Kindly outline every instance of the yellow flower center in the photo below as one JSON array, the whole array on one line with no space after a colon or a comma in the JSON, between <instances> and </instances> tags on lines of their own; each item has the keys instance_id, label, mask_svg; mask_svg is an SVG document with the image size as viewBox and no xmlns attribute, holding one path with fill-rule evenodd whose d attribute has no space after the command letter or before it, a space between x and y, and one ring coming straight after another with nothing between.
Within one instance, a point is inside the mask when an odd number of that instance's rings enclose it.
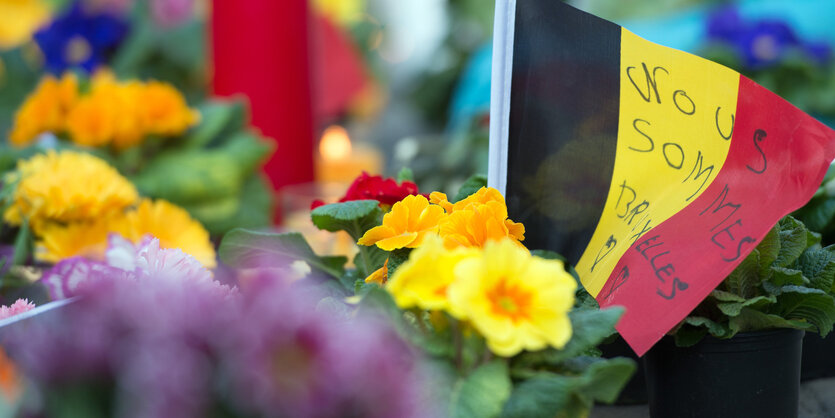
<instances>
[{"instance_id":1,"label":"yellow flower center","mask_svg":"<svg viewBox=\"0 0 835 418\"><path fill-rule=\"evenodd\" d=\"M83 62L89 58L92 52L92 48L86 39L80 36L74 36L68 43L65 50L65 59L71 64L78 64Z\"/></svg>"},{"instance_id":2,"label":"yellow flower center","mask_svg":"<svg viewBox=\"0 0 835 418\"><path fill-rule=\"evenodd\" d=\"M506 279L501 279L497 285L488 292L487 296L492 305L492 310L495 315L507 317L511 319L514 323L529 317L529 307L532 301L532 294L528 291L517 286L509 285Z\"/></svg>"}]
</instances>

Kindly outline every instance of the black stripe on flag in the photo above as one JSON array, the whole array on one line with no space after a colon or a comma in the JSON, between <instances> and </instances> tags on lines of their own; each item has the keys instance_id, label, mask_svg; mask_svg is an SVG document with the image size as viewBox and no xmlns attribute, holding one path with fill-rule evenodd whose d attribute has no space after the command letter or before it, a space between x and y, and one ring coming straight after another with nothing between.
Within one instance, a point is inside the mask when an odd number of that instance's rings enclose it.
<instances>
[{"instance_id":1,"label":"black stripe on flag","mask_svg":"<svg viewBox=\"0 0 835 418\"><path fill-rule=\"evenodd\" d=\"M619 26L576 9L557 0L518 0L516 9L509 128L506 196L510 218L526 226L526 247L534 249L548 249L565 255L572 264L577 262L588 244L602 213L608 193L614 166L618 128L620 79L619 75L621 30Z\"/></svg>"}]
</instances>

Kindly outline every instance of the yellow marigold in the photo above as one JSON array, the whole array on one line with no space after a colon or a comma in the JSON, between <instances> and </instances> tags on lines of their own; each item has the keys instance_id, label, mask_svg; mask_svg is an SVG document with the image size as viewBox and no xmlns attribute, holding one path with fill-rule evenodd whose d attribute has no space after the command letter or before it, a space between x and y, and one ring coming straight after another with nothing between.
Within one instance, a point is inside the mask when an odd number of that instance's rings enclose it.
<instances>
[{"instance_id":1,"label":"yellow marigold","mask_svg":"<svg viewBox=\"0 0 835 418\"><path fill-rule=\"evenodd\" d=\"M189 108L183 96L170 85L155 81L149 81L140 92L140 117L147 132L158 135L171 136L180 134L199 121L199 113Z\"/></svg>"},{"instance_id":2,"label":"yellow marigold","mask_svg":"<svg viewBox=\"0 0 835 418\"><path fill-rule=\"evenodd\" d=\"M39 237L35 245L35 259L42 262L56 263L64 259L75 256L81 256L95 260L103 260L108 243L108 237L110 233L117 233L126 237L131 230L127 217L121 213L113 216L99 218L87 221L69 223L65 225L54 223L47 223L39 232Z\"/></svg>"},{"instance_id":3,"label":"yellow marigold","mask_svg":"<svg viewBox=\"0 0 835 418\"><path fill-rule=\"evenodd\" d=\"M153 201L145 199L140 204L136 210L128 213L128 220L130 224L130 232L125 236L137 242L146 234L150 234L159 239L161 248L178 248L184 252L191 255L206 267L211 268L216 267L216 257L214 248L207 231L200 223L192 218L187 211L164 200Z\"/></svg>"},{"instance_id":4,"label":"yellow marigold","mask_svg":"<svg viewBox=\"0 0 835 418\"><path fill-rule=\"evenodd\" d=\"M453 248L458 246L473 247L482 247L489 241L502 239L506 237L521 246L519 242L524 239L524 225L507 220L507 209L503 203L494 201L483 204L474 204L464 209L454 211L439 222L439 233L448 248Z\"/></svg>"},{"instance_id":5,"label":"yellow marigold","mask_svg":"<svg viewBox=\"0 0 835 418\"><path fill-rule=\"evenodd\" d=\"M382 225L378 226L367 231L357 244L369 246L375 244L380 248L387 251L405 247L410 248L418 247L423 241L427 234L436 234L439 222L444 216L444 210L439 206L431 205L425 197L420 195L411 195L393 205L391 211L384 215Z\"/></svg>"},{"instance_id":6,"label":"yellow marigold","mask_svg":"<svg viewBox=\"0 0 835 418\"><path fill-rule=\"evenodd\" d=\"M531 256L529 252L508 240L488 243L478 257L469 257L458 262L454 269L455 279L449 286L447 293L453 309L460 311L485 338L491 351L500 356L510 357L524 350L540 350L549 345L561 349L570 339L572 331L568 313L573 305L576 282L565 270L562 262L555 260L547 260Z\"/></svg>"},{"instance_id":7,"label":"yellow marigold","mask_svg":"<svg viewBox=\"0 0 835 418\"><path fill-rule=\"evenodd\" d=\"M67 73L59 80L50 75L45 76L33 93L28 96L16 113L13 128L9 135L9 140L13 145L20 146L28 144L39 135L45 132L58 133L64 129L66 116L74 105L78 96L78 79L71 73Z\"/></svg>"},{"instance_id":8,"label":"yellow marigold","mask_svg":"<svg viewBox=\"0 0 835 418\"><path fill-rule=\"evenodd\" d=\"M89 154L69 151L57 152L51 150L44 154L40 154L18 163L17 171L6 178L7 183L18 183L12 198L12 204L4 214L4 219L11 224L20 225L24 216L37 233L40 226L52 221L65 223L90 220L108 216L120 212L138 200L138 194L133 184L123 177L104 161Z\"/></svg>"},{"instance_id":9,"label":"yellow marigold","mask_svg":"<svg viewBox=\"0 0 835 418\"><path fill-rule=\"evenodd\" d=\"M30 40L35 31L48 21L50 16L50 9L48 3L43 0L4 0L0 2L0 50L14 48Z\"/></svg>"},{"instance_id":10,"label":"yellow marigold","mask_svg":"<svg viewBox=\"0 0 835 418\"><path fill-rule=\"evenodd\" d=\"M465 258L478 256L478 250L474 249L461 248L451 251L445 249L441 240L437 237L428 236L423 245L411 252L409 259L400 266L386 283L385 288L393 297L398 306L404 309L414 307L430 310L444 310L457 317L461 317L464 313L450 305L447 295L447 289L455 278L454 271L457 264Z\"/></svg>"}]
</instances>

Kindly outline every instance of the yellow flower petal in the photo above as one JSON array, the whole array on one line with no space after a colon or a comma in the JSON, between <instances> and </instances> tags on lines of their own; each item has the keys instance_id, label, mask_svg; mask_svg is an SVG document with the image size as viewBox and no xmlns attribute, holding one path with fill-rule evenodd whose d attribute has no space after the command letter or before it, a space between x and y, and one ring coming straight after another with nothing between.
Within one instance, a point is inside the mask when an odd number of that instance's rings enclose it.
<instances>
[{"instance_id":1,"label":"yellow flower petal","mask_svg":"<svg viewBox=\"0 0 835 418\"><path fill-rule=\"evenodd\" d=\"M386 225L382 225L369 229L358 241L359 245L369 246L374 244L379 241L389 237L395 234L394 229Z\"/></svg>"},{"instance_id":2,"label":"yellow flower petal","mask_svg":"<svg viewBox=\"0 0 835 418\"><path fill-rule=\"evenodd\" d=\"M390 237L386 238L376 242L376 245L381 249L388 251L392 251L396 249L407 247L414 242L418 235L418 233L414 232L404 232L404 233Z\"/></svg>"}]
</instances>

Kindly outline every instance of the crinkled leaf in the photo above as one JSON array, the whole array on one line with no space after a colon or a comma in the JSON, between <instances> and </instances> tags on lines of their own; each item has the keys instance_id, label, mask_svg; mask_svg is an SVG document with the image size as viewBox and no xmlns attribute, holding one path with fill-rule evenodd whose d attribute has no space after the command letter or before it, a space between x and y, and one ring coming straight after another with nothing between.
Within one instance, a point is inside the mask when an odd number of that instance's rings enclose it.
<instances>
[{"instance_id":1,"label":"crinkled leaf","mask_svg":"<svg viewBox=\"0 0 835 418\"><path fill-rule=\"evenodd\" d=\"M774 314L770 314L752 309L744 308L739 315L729 319L730 334L725 338L729 338L739 332L755 331L773 328L790 328L808 330L814 329L813 325L804 321L790 320Z\"/></svg>"},{"instance_id":2,"label":"crinkled leaf","mask_svg":"<svg viewBox=\"0 0 835 418\"><path fill-rule=\"evenodd\" d=\"M455 418L486 418L499 416L506 401L510 396L512 387L505 360L498 359L482 365L477 368L468 376L455 382L450 395L449 416Z\"/></svg>"},{"instance_id":3,"label":"crinkled leaf","mask_svg":"<svg viewBox=\"0 0 835 418\"><path fill-rule=\"evenodd\" d=\"M322 206L315 209L311 212L311 217L314 224L317 228L331 232L340 231L346 231L355 242L360 239L366 231L378 225L380 221L381 211L379 207L379 202L375 200L356 200L347 202L335 203Z\"/></svg>"},{"instance_id":4,"label":"crinkled leaf","mask_svg":"<svg viewBox=\"0 0 835 418\"><path fill-rule=\"evenodd\" d=\"M735 293L733 293L716 289L711 292L709 296L713 298L719 302L741 302L745 301L745 298Z\"/></svg>"},{"instance_id":5,"label":"crinkled leaf","mask_svg":"<svg viewBox=\"0 0 835 418\"><path fill-rule=\"evenodd\" d=\"M180 204L214 236L219 236L236 227L251 229L263 228L271 225L274 205L272 191L265 178L259 173L254 173L244 181L240 195L235 196L221 197L211 200L185 204Z\"/></svg>"},{"instance_id":6,"label":"crinkled leaf","mask_svg":"<svg viewBox=\"0 0 835 418\"><path fill-rule=\"evenodd\" d=\"M459 188L458 192L455 197L454 201L457 202L464 199L472 194L476 192L483 187L487 187L487 180L486 176L480 174L476 174L467 179L463 185Z\"/></svg>"},{"instance_id":7,"label":"crinkled leaf","mask_svg":"<svg viewBox=\"0 0 835 418\"><path fill-rule=\"evenodd\" d=\"M705 317L693 316L685 318L685 324L695 327L704 327L712 335L718 338L722 338L727 336L729 332L727 325L714 321Z\"/></svg>"},{"instance_id":8,"label":"crinkled leaf","mask_svg":"<svg viewBox=\"0 0 835 418\"><path fill-rule=\"evenodd\" d=\"M777 259L779 255L781 246L779 231L779 226L775 225L766 235L760 243L756 247L759 257L761 275L764 276L766 271Z\"/></svg>"},{"instance_id":9,"label":"crinkled leaf","mask_svg":"<svg viewBox=\"0 0 835 418\"><path fill-rule=\"evenodd\" d=\"M760 251L756 247L728 276L724 282L730 292L744 297L753 297L756 293L756 289L762 280L761 271Z\"/></svg>"},{"instance_id":10,"label":"crinkled leaf","mask_svg":"<svg viewBox=\"0 0 835 418\"><path fill-rule=\"evenodd\" d=\"M595 347L608 337L616 332L614 327L625 310L621 307L613 307L604 310L583 308L572 310L569 314L572 326L572 336L568 343L560 350L551 348L534 352L527 352L518 356L513 363L513 368L530 368L542 364L555 366L571 358L582 354Z\"/></svg>"},{"instance_id":11,"label":"crinkled leaf","mask_svg":"<svg viewBox=\"0 0 835 418\"><path fill-rule=\"evenodd\" d=\"M776 297L771 295L766 296L759 296L740 302L728 302L718 303L717 306L723 314L731 317L739 315L742 309L748 307L758 310L762 310L769 305L776 303Z\"/></svg>"},{"instance_id":12,"label":"crinkled leaf","mask_svg":"<svg viewBox=\"0 0 835 418\"><path fill-rule=\"evenodd\" d=\"M807 280L803 276L802 271L795 269L777 266L773 266L770 268L771 276L769 280L772 284L777 286L796 285L800 286L806 284Z\"/></svg>"},{"instance_id":13,"label":"crinkled leaf","mask_svg":"<svg viewBox=\"0 0 835 418\"><path fill-rule=\"evenodd\" d=\"M777 296L777 303L775 307L780 315L790 320L804 320L815 325L819 333L823 336L827 335L833 328L833 323L835 323L835 298L826 292L818 289L796 286L785 286L781 295Z\"/></svg>"},{"instance_id":14,"label":"crinkled leaf","mask_svg":"<svg viewBox=\"0 0 835 418\"><path fill-rule=\"evenodd\" d=\"M531 255L545 259L553 260L557 260L565 262L567 261L565 257L553 251L539 249L535 250L530 250Z\"/></svg>"},{"instance_id":15,"label":"crinkled leaf","mask_svg":"<svg viewBox=\"0 0 835 418\"><path fill-rule=\"evenodd\" d=\"M201 119L199 125L189 131L186 136L182 139L182 146L188 148L202 148L211 143L217 138L221 137L225 139L233 133L242 130L248 118L246 107L240 100L235 100L231 101L208 101L201 104L198 109L201 115Z\"/></svg>"},{"instance_id":16,"label":"crinkled leaf","mask_svg":"<svg viewBox=\"0 0 835 418\"><path fill-rule=\"evenodd\" d=\"M676 330L673 336L676 346L681 347L690 347L701 341L704 336L708 334L708 330L706 327L696 326L691 326L684 324Z\"/></svg>"},{"instance_id":17,"label":"crinkled leaf","mask_svg":"<svg viewBox=\"0 0 835 418\"><path fill-rule=\"evenodd\" d=\"M220 245L219 256L224 263L237 268L284 267L296 260L302 260L308 263L312 268L328 274L336 278L340 278L343 269L334 267L332 260L324 261L315 254L302 235L298 233L275 233L250 230L239 228L226 233Z\"/></svg>"},{"instance_id":18,"label":"crinkled leaf","mask_svg":"<svg viewBox=\"0 0 835 418\"><path fill-rule=\"evenodd\" d=\"M393 276L399 266L408 260L412 249L408 248L399 248L401 249L396 249L389 253L388 262L387 268L389 277Z\"/></svg>"},{"instance_id":19,"label":"crinkled leaf","mask_svg":"<svg viewBox=\"0 0 835 418\"><path fill-rule=\"evenodd\" d=\"M779 226L780 250L774 264L780 267L786 267L794 263L807 247L809 237L806 229L804 225L788 215L780 221Z\"/></svg>"},{"instance_id":20,"label":"crinkled leaf","mask_svg":"<svg viewBox=\"0 0 835 418\"><path fill-rule=\"evenodd\" d=\"M802 254L798 261L798 268L803 271L804 276L808 278L812 287L830 292L833 288L833 282L835 282L835 246L829 246L825 248L810 248Z\"/></svg>"}]
</instances>

